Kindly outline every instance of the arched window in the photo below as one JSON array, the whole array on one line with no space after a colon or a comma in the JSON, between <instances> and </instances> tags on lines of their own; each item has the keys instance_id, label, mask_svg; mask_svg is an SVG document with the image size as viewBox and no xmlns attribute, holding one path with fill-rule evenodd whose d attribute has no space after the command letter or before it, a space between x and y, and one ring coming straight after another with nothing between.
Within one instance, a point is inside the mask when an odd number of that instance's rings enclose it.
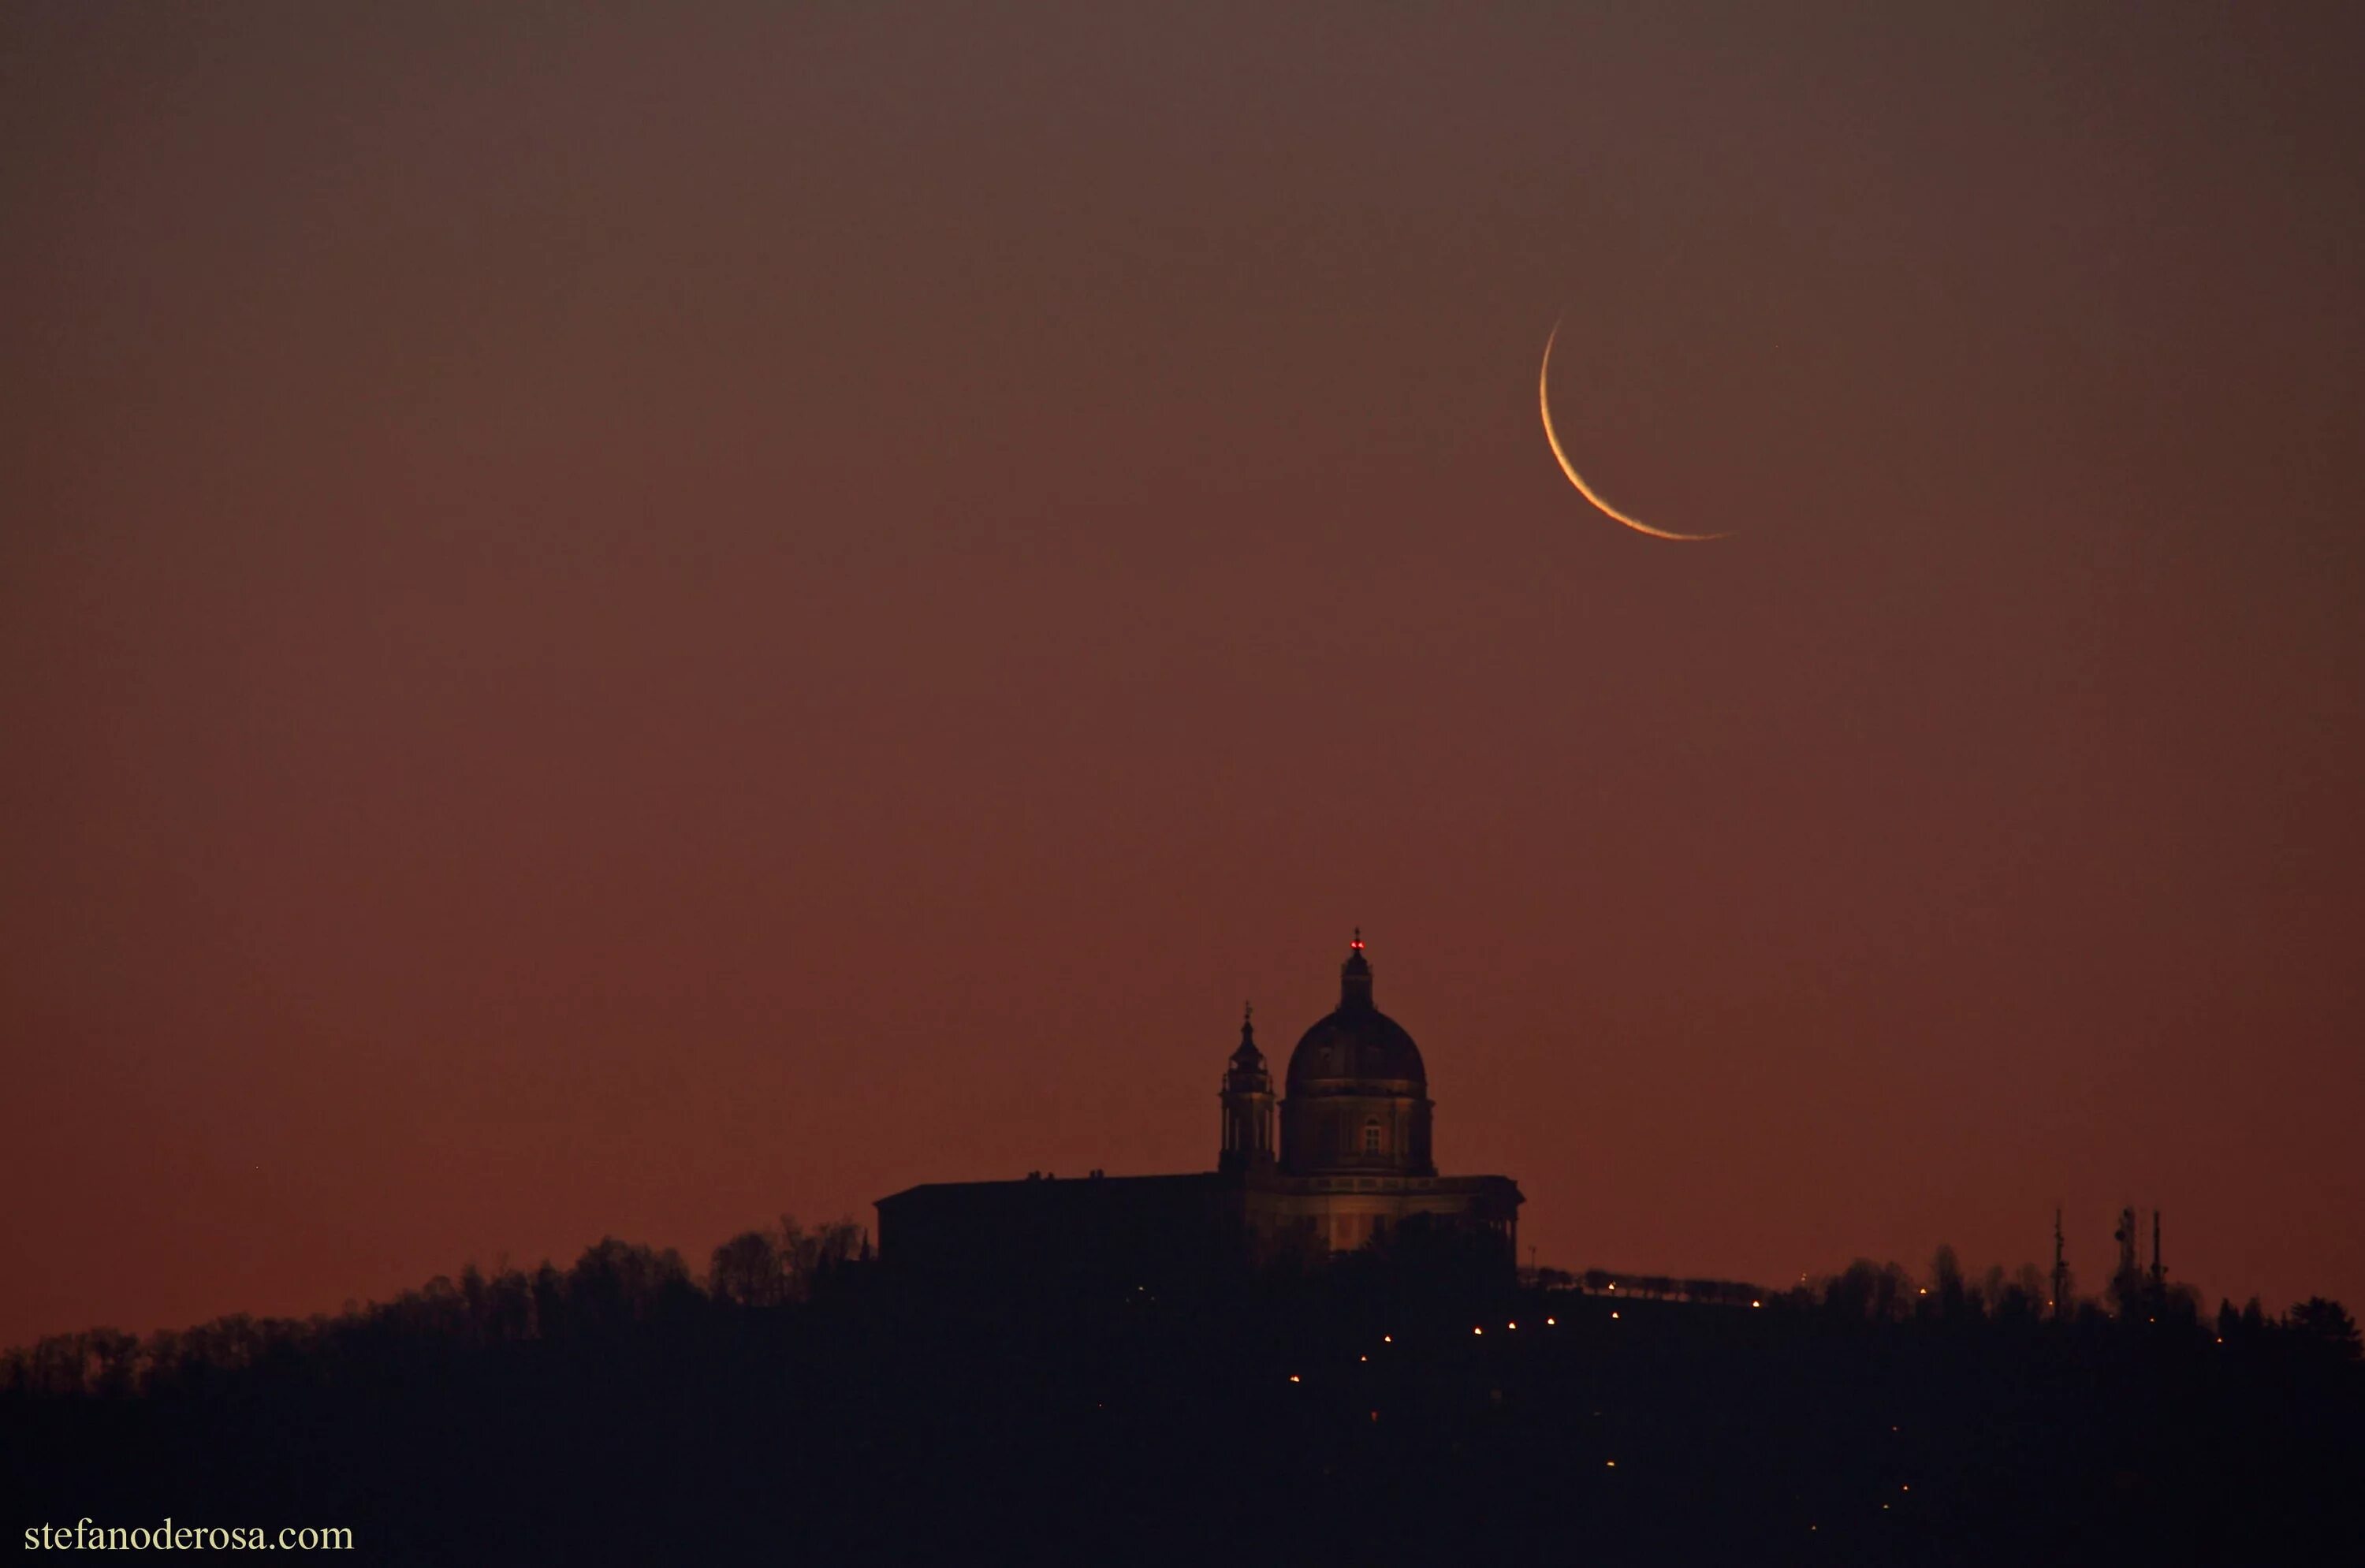
<instances>
[{"instance_id":1,"label":"arched window","mask_svg":"<svg viewBox=\"0 0 2365 1568\"><path fill-rule=\"evenodd\" d=\"M1365 1121L1362 1131L1362 1151L1367 1154L1379 1154L1382 1150L1382 1131L1380 1123L1375 1117Z\"/></svg>"}]
</instances>

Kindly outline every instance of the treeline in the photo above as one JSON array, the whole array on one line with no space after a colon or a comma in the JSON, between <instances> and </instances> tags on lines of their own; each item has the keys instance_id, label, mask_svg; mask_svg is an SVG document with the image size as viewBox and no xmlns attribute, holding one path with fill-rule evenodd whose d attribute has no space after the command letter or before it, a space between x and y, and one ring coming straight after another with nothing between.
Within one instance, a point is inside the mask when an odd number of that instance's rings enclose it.
<instances>
[{"instance_id":1,"label":"treeline","mask_svg":"<svg viewBox=\"0 0 2365 1568\"><path fill-rule=\"evenodd\" d=\"M0 1355L0 1394L120 1398L152 1393L200 1394L253 1371L332 1379L341 1365L372 1370L508 1344L599 1342L642 1327L692 1333L712 1316L794 1307L833 1294L853 1295L878 1268L867 1230L849 1219L807 1228L787 1215L774 1226L745 1232L715 1248L701 1278L677 1252L604 1238L563 1271L547 1260L530 1271L500 1265L488 1274L474 1265L388 1300L298 1319L231 1315L195 1327L138 1337L108 1327L51 1336ZM2193 1287L2138 1274L2114 1280L2103 1297L2056 1300L2034 1265L1969 1275L1944 1246L1920 1279L1897 1263L1863 1260L1777 1292L1745 1282L1613 1271L1520 1271L1525 1290L1759 1310L1839 1325L1948 1327L2061 1325L2090 1334L2119 1325L2338 1362L2360 1360L2359 1327L2340 1302L2314 1296L2271 1316L2255 1296L2241 1309L2226 1300L2210 1316ZM1483 1257L1453 1251L1447 1238L1416 1248L1408 1240L1335 1260L1313 1274L1277 1271L1261 1287L1348 1309L1381 1299L1436 1301L1492 1294Z\"/></svg>"},{"instance_id":2,"label":"treeline","mask_svg":"<svg viewBox=\"0 0 2365 1568\"><path fill-rule=\"evenodd\" d=\"M783 1224L727 1240L698 1270L675 1252L604 1239L567 1267L470 1269L387 1302L308 1320L230 1318L172 1335L60 1335L0 1360L0 1490L50 1518L315 1520L353 1528L364 1551L392 1562L670 1562L684 1553L824 1561L1228 1562L1252 1540L1273 1561L1424 1563L1610 1556L1665 1561L1993 1562L2365 1561L2365 1378L2355 1325L2337 1302L2202 1312L2191 1292L2143 1277L2057 1314L2028 1271L1971 1273L1944 1252L1922 1273L1866 1260L1775 1294L1732 1282L1534 1271L1514 1283L1495 1249L1418 1230L1344 1258L1208 1277L1187 1288L1089 1271L1022 1287L902 1272L874 1259L859 1226Z\"/></svg>"},{"instance_id":3,"label":"treeline","mask_svg":"<svg viewBox=\"0 0 2365 1568\"><path fill-rule=\"evenodd\" d=\"M1572 1290L1596 1295L1806 1313L1843 1323L1949 1325L2064 1323L2091 1330L2114 1323L2206 1334L2217 1343L2246 1346L2281 1343L2313 1349L2340 1361L2360 1360L2360 1335L2353 1318L2337 1300L2313 1295L2278 1316L2268 1315L2255 1295L2238 1309L2227 1299L2210 1316L2197 1288L2137 1271L2117 1274L2100 1298L2079 1296L2066 1277L2064 1299L2057 1299L2046 1273L2032 1263L2010 1271L1995 1264L1974 1278L1960 1263L1952 1247L1941 1246L1921 1279L1898 1263L1857 1259L1839 1272L1808 1279L1777 1292L1746 1282L1624 1272L1596 1268L1578 1273L1547 1268L1521 1271L1522 1282L1541 1290Z\"/></svg>"},{"instance_id":4,"label":"treeline","mask_svg":"<svg viewBox=\"0 0 2365 1568\"><path fill-rule=\"evenodd\" d=\"M2213 1316L2194 1287L2136 1270L2114 1277L2102 1297L2052 1296L2046 1274L2028 1264L2011 1275L1995 1266L1975 1280L1961 1268L1952 1248L1940 1247L1923 1283L1897 1264L1858 1260L1838 1273L1796 1285L1777 1298L1787 1305L1810 1307L1828 1318L1878 1324L1921 1324L1933 1326L2066 1324L2091 1333L2114 1324L2163 1334L2202 1337L2233 1346L2284 1345L2348 1361L2360 1360L2359 1336L2356 1324L2339 1302L2317 1295L2294 1305L2279 1317L2269 1316L2255 1295L2239 1310L2225 1299Z\"/></svg>"},{"instance_id":5,"label":"treeline","mask_svg":"<svg viewBox=\"0 0 2365 1568\"><path fill-rule=\"evenodd\" d=\"M388 1301L350 1306L342 1314L287 1318L232 1315L190 1328L137 1336L108 1327L53 1336L0 1355L0 1394L118 1398L147 1394L202 1394L250 1372L330 1377L343 1364L379 1369L435 1353L463 1352L501 1345L599 1340L644 1326L689 1327L713 1311L787 1306L828 1291L873 1260L868 1232L848 1219L807 1229L785 1215L776 1226L745 1232L714 1249L703 1280L695 1279L678 1252L603 1238L563 1271L546 1260L531 1271L498 1264L489 1275L471 1262L457 1277L439 1276Z\"/></svg>"}]
</instances>

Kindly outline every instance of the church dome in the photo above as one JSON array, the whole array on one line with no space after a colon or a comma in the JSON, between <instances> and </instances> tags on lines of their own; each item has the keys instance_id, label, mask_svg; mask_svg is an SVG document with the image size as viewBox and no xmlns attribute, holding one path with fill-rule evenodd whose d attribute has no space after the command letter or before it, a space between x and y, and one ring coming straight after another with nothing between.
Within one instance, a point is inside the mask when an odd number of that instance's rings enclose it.
<instances>
[{"instance_id":1,"label":"church dome","mask_svg":"<svg viewBox=\"0 0 2365 1568\"><path fill-rule=\"evenodd\" d=\"M1373 1005L1371 968L1358 935L1342 968L1342 993L1339 1007L1312 1025L1299 1040L1289 1060L1286 1085L1289 1095L1311 1094L1426 1093L1426 1071L1418 1048L1407 1031Z\"/></svg>"}]
</instances>

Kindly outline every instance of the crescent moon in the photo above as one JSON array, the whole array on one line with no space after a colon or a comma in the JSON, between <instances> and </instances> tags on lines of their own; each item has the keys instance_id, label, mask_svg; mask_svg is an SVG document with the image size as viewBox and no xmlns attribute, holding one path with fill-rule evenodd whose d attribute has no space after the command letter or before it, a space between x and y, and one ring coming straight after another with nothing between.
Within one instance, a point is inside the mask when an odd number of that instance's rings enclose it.
<instances>
[{"instance_id":1,"label":"crescent moon","mask_svg":"<svg viewBox=\"0 0 2365 1568\"><path fill-rule=\"evenodd\" d=\"M1560 323L1556 321L1545 344L1539 386L1540 407L1543 428L1551 449L1565 476L1589 503L1611 519L1643 534L1664 540L1685 542L1702 542L1730 537L1727 533L1693 534L1670 532L1656 528L1618 510L1592 488L1575 468L1562 445L1554 429L1549 404L1549 364Z\"/></svg>"}]
</instances>

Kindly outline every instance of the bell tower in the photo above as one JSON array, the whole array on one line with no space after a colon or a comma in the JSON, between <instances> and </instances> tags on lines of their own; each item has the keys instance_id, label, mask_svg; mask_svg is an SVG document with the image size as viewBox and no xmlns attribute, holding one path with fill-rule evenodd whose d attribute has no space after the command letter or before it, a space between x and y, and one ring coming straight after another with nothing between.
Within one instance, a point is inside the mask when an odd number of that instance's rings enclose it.
<instances>
[{"instance_id":1,"label":"bell tower","mask_svg":"<svg viewBox=\"0 0 2365 1568\"><path fill-rule=\"evenodd\" d=\"M1229 1059L1219 1098L1222 1107L1222 1138L1217 1170L1227 1173L1269 1170L1275 1167L1274 1103L1272 1076L1252 1035L1252 1008L1245 1008L1239 1044Z\"/></svg>"}]
</instances>

